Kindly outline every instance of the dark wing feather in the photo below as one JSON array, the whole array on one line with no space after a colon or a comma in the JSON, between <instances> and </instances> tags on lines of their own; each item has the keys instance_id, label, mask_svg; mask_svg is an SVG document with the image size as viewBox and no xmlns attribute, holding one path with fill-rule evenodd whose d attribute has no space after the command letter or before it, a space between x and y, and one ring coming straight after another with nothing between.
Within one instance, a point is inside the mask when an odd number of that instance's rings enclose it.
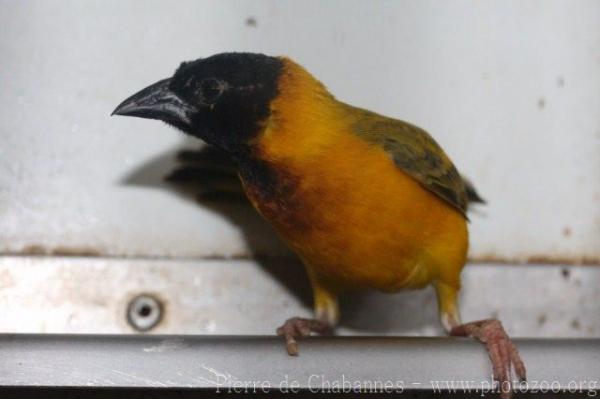
<instances>
[{"instance_id":1,"label":"dark wing feather","mask_svg":"<svg viewBox=\"0 0 600 399\"><path fill-rule=\"evenodd\" d=\"M423 187L432 192L460 211L466 217L468 203L467 186L453 164L441 148L426 131L406 122L389 118L361 109L352 107L351 113L356 117L352 125L354 132L359 136L372 143L380 145L388 152L396 165L403 171L420 183Z\"/></svg>"}]
</instances>

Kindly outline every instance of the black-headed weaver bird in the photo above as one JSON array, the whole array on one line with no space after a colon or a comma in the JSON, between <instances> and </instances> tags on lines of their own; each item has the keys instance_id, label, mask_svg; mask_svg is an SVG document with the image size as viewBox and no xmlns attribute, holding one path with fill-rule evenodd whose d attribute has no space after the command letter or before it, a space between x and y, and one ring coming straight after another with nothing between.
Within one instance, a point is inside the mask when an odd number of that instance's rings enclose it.
<instances>
[{"instance_id":1,"label":"black-headed weaver bird","mask_svg":"<svg viewBox=\"0 0 600 399\"><path fill-rule=\"evenodd\" d=\"M450 335L474 337L485 344L492 362L494 380L510 383L513 366L519 378L525 379L525 368L516 348L498 320L492 319L462 324L457 301L461 271L466 261L468 247L467 210L469 201L480 200L474 188L463 179L447 155L428 133L412 124L349 105L336 99L319 80L290 58L248 53L224 53L181 64L173 76L159 81L128 98L115 109L114 114L161 120L222 150L236 165L245 193L258 212L272 225L283 240L302 260L307 270L314 294L314 319L290 318L276 332L284 337L289 355L298 355L297 339L315 333L330 333L339 321L338 297L340 293L358 289L374 289L389 293L433 285L437 296L441 323Z\"/></svg>"}]
</instances>

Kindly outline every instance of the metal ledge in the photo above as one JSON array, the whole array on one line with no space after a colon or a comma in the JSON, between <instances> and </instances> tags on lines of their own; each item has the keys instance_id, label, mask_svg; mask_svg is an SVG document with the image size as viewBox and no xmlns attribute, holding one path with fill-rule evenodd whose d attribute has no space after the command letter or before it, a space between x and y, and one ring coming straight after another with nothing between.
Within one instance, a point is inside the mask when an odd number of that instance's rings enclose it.
<instances>
[{"instance_id":1,"label":"metal ledge","mask_svg":"<svg viewBox=\"0 0 600 399\"><path fill-rule=\"evenodd\" d=\"M133 301L141 295L150 294L162 305L158 322L149 332L160 334L270 335L282 321L292 316L308 317L312 315L311 289L301 264L281 260L182 260L23 257L0 257L0 333L116 334L136 332L126 316ZM462 320L469 321L493 317L501 319L510 336L556 338L600 338L600 267L578 267L503 265L473 265L467 266L462 275L461 310ZM341 324L337 330L338 335L444 336L439 319L434 291L430 287L423 290L401 292L393 295L378 293L354 293L341 297ZM152 325L150 317L141 324Z\"/></svg>"},{"instance_id":2,"label":"metal ledge","mask_svg":"<svg viewBox=\"0 0 600 399\"><path fill-rule=\"evenodd\" d=\"M368 388L393 384L403 390L421 392L447 389L449 384L485 391L491 387L490 367L486 353L480 344L470 339L435 337L343 337L311 338L300 342L300 356L296 358L287 356L280 338L271 336L205 336L0 334L0 386L6 387L141 388L192 388L224 392L249 392L284 388L310 391L321 391L345 386ZM530 389L546 386L557 390L589 392L600 388L600 339L518 339L517 344L527 365Z\"/></svg>"}]
</instances>

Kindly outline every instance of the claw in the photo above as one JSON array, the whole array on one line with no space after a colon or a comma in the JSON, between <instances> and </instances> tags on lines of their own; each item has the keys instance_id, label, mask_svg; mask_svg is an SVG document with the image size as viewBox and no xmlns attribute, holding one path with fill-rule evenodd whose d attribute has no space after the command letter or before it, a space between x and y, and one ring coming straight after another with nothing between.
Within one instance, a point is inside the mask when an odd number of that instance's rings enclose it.
<instances>
[{"instance_id":1,"label":"claw","mask_svg":"<svg viewBox=\"0 0 600 399\"><path fill-rule=\"evenodd\" d=\"M290 336L286 336L286 349L289 355L292 356L298 356L299 352L298 351L297 341L292 337Z\"/></svg>"},{"instance_id":2,"label":"claw","mask_svg":"<svg viewBox=\"0 0 600 399\"><path fill-rule=\"evenodd\" d=\"M501 398L508 399L512 397L512 369L514 368L516 375L522 383L526 381L526 369L515 345L510 339L499 321L494 319L468 323L454 327L450 332L451 335L458 335L463 336L468 335L473 337L485 344L487 350L492 364L493 372L493 379L501 394Z\"/></svg>"},{"instance_id":3,"label":"claw","mask_svg":"<svg viewBox=\"0 0 600 399\"><path fill-rule=\"evenodd\" d=\"M291 356L298 356L298 347L296 338L302 338L310 336L312 332L323 334L330 330L331 328L326 322L314 319L308 319L295 317L287 320L283 325L276 330L277 334L285 339L287 352Z\"/></svg>"}]
</instances>

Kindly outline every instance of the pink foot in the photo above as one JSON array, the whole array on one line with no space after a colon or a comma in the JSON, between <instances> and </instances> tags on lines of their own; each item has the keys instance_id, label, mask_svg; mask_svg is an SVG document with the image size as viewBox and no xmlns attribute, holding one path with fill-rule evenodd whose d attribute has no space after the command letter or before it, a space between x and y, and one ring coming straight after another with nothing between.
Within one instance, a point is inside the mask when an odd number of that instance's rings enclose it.
<instances>
[{"instance_id":1,"label":"pink foot","mask_svg":"<svg viewBox=\"0 0 600 399\"><path fill-rule=\"evenodd\" d=\"M501 393L501 398L510 398L512 393L512 368L514 367L516 373L521 381L525 381L526 377L525 366L514 343L511 341L499 320L493 319L488 319L460 325L452 328L449 335L462 336L470 336L477 339L485 344L492 363L493 372L494 379L497 383Z\"/></svg>"},{"instance_id":2,"label":"pink foot","mask_svg":"<svg viewBox=\"0 0 600 399\"><path fill-rule=\"evenodd\" d=\"M287 351L290 356L298 356L298 350L296 338L301 338L310 336L312 332L320 334L330 334L332 331L332 327L324 321L319 320L294 317L285 321L283 325L276 330L277 334L285 338Z\"/></svg>"},{"instance_id":3,"label":"pink foot","mask_svg":"<svg viewBox=\"0 0 600 399\"><path fill-rule=\"evenodd\" d=\"M503 399L510 398L512 393L512 367L521 381L526 381L526 369L516 347L506 333L499 320L493 319L488 319L459 325L452 328L449 335L458 336L471 336L477 339L485 345L492 363L493 371L493 378L497 383Z\"/></svg>"}]
</instances>

